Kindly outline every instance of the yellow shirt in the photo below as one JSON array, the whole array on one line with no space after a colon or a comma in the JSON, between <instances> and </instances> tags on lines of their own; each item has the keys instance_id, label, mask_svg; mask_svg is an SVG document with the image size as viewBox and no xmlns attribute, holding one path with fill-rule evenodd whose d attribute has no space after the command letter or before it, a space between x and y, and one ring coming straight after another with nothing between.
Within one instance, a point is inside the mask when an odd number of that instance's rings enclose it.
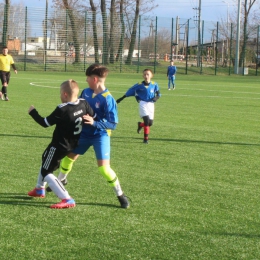
<instances>
[{"instance_id":1,"label":"yellow shirt","mask_svg":"<svg viewBox=\"0 0 260 260\"><path fill-rule=\"evenodd\" d=\"M9 72L10 70L10 65L15 63L14 62L14 61L11 55L7 54L7 55L0 54L0 71L4 71Z\"/></svg>"}]
</instances>

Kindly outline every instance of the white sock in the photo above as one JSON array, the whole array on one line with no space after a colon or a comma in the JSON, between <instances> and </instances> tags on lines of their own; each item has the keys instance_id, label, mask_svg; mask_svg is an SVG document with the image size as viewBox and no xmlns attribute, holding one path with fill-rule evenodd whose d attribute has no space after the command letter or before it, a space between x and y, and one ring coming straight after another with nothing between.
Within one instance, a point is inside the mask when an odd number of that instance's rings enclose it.
<instances>
[{"instance_id":1,"label":"white sock","mask_svg":"<svg viewBox=\"0 0 260 260\"><path fill-rule=\"evenodd\" d=\"M44 179L48 184L51 189L55 194L56 196L62 200L71 198L69 194L60 181L51 173L49 173Z\"/></svg>"},{"instance_id":2,"label":"white sock","mask_svg":"<svg viewBox=\"0 0 260 260\"><path fill-rule=\"evenodd\" d=\"M58 179L61 181L65 179L66 179L67 175L68 174L65 174L61 172L60 172L58 176Z\"/></svg>"},{"instance_id":3,"label":"white sock","mask_svg":"<svg viewBox=\"0 0 260 260\"><path fill-rule=\"evenodd\" d=\"M41 168L38 175L38 177L36 187L37 188L45 188L46 182L43 181L43 176L41 174Z\"/></svg>"},{"instance_id":4,"label":"white sock","mask_svg":"<svg viewBox=\"0 0 260 260\"><path fill-rule=\"evenodd\" d=\"M121 196L123 193L123 192L120 185L118 178L115 183L115 186L113 188L114 191L117 196Z\"/></svg>"}]
</instances>

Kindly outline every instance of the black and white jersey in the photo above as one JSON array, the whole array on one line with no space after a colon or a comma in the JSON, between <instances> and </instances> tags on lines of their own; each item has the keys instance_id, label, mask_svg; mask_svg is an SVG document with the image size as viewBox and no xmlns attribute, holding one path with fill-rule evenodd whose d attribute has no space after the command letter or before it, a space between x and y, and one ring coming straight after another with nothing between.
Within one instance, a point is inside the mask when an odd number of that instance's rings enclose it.
<instances>
[{"instance_id":1,"label":"black and white jersey","mask_svg":"<svg viewBox=\"0 0 260 260\"><path fill-rule=\"evenodd\" d=\"M51 144L57 148L64 151L72 151L77 145L82 128L83 120L82 115L88 114L94 118L94 113L88 102L84 99L79 99L75 102L63 103L57 106L55 110L48 116L44 118L40 116L36 109L34 109L29 113L35 121L39 124L44 127L48 127L54 125L56 125L53 135L52 139Z\"/></svg>"}]
</instances>

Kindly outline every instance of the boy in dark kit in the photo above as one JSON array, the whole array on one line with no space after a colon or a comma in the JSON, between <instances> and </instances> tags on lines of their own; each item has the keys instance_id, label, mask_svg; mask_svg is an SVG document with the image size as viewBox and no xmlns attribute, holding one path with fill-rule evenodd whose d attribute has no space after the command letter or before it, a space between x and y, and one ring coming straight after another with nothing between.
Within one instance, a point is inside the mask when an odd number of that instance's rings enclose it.
<instances>
[{"instance_id":1,"label":"boy in dark kit","mask_svg":"<svg viewBox=\"0 0 260 260\"><path fill-rule=\"evenodd\" d=\"M51 142L45 150L42 156L42 164L40 169L36 186L33 190L29 191L28 195L32 197L38 197L45 198L45 187L46 181L52 190L61 201L58 203L51 206L51 208L66 208L75 207L75 202L71 197L63 185L53 173L59 167L61 159L63 158L77 146L80 135L83 125L83 116L87 115L94 118L94 113L88 102L84 99L78 99L79 89L77 82L73 80L69 80L62 83L60 87L60 96L62 104L58 105L54 111L50 115L45 118L41 117L33 106L30 107L28 113L37 123L44 127L48 127L54 125L56 125Z\"/></svg>"}]
</instances>

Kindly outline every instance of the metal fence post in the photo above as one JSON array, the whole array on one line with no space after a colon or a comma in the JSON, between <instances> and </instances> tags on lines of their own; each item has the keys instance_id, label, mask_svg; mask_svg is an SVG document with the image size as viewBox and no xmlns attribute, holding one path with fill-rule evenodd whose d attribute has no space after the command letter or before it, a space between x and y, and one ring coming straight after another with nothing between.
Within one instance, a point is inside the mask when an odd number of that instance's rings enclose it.
<instances>
[{"instance_id":1,"label":"metal fence post","mask_svg":"<svg viewBox=\"0 0 260 260\"><path fill-rule=\"evenodd\" d=\"M218 56L218 36L219 26L219 22L217 22L217 26L216 37L216 48L215 53L216 51L215 60L215 75L217 75L217 71L218 63L217 64Z\"/></svg>"},{"instance_id":2,"label":"metal fence post","mask_svg":"<svg viewBox=\"0 0 260 260\"><path fill-rule=\"evenodd\" d=\"M202 72L203 66L202 68L203 60L203 55L202 51L203 53L202 47L203 49L203 44L204 30L204 19L202 22L202 28L201 37L200 52L200 74L202 74Z\"/></svg>"},{"instance_id":3,"label":"metal fence post","mask_svg":"<svg viewBox=\"0 0 260 260\"><path fill-rule=\"evenodd\" d=\"M3 29L2 42L3 46L7 46L7 39L8 23L8 19L9 5L6 4L4 7L4 14Z\"/></svg>"},{"instance_id":4,"label":"metal fence post","mask_svg":"<svg viewBox=\"0 0 260 260\"><path fill-rule=\"evenodd\" d=\"M141 38L140 40L141 36L141 14L139 17L139 25L138 40L138 56L137 69L137 73L139 73L140 65L140 44Z\"/></svg>"},{"instance_id":5,"label":"metal fence post","mask_svg":"<svg viewBox=\"0 0 260 260\"><path fill-rule=\"evenodd\" d=\"M68 42L68 11L66 8L66 14L65 18L66 24L65 23L66 27L66 35L65 50L65 72L67 72L67 58L68 52L67 54L68 50L67 48Z\"/></svg>"},{"instance_id":6,"label":"metal fence post","mask_svg":"<svg viewBox=\"0 0 260 260\"><path fill-rule=\"evenodd\" d=\"M26 71L26 67L27 53L27 5L25 8L25 37L24 35L25 39L25 43L24 56L24 71Z\"/></svg>"},{"instance_id":7,"label":"metal fence post","mask_svg":"<svg viewBox=\"0 0 260 260\"><path fill-rule=\"evenodd\" d=\"M188 48L189 44L189 23L190 19L189 18L187 22L186 33L186 60L185 73L187 76L188 68L188 50L189 46Z\"/></svg>"},{"instance_id":8,"label":"metal fence post","mask_svg":"<svg viewBox=\"0 0 260 260\"><path fill-rule=\"evenodd\" d=\"M47 67L47 27L48 11L48 3L46 0L45 14L44 29L44 71L46 71Z\"/></svg>"},{"instance_id":9,"label":"metal fence post","mask_svg":"<svg viewBox=\"0 0 260 260\"><path fill-rule=\"evenodd\" d=\"M259 34L260 26L258 26L257 33L257 46L256 61L256 77L258 74L258 64L260 64L260 60L259 49Z\"/></svg>"},{"instance_id":10,"label":"metal fence post","mask_svg":"<svg viewBox=\"0 0 260 260\"><path fill-rule=\"evenodd\" d=\"M233 25L231 22L231 26L230 39L230 47L229 62L229 75L231 75L231 62L233 62L232 53L232 49L233 45L232 47L233 39Z\"/></svg>"},{"instance_id":11,"label":"metal fence post","mask_svg":"<svg viewBox=\"0 0 260 260\"><path fill-rule=\"evenodd\" d=\"M83 53L84 57L83 55L84 59L84 72L86 69L86 53L87 37L87 11L85 11L85 21L84 30L85 28L84 33L84 46L83 48L84 54Z\"/></svg>"},{"instance_id":12,"label":"metal fence post","mask_svg":"<svg viewBox=\"0 0 260 260\"><path fill-rule=\"evenodd\" d=\"M171 48L170 53L171 57L170 60L173 60L173 50L172 45L173 41L174 27L174 18L172 18L171 29Z\"/></svg>"},{"instance_id":13,"label":"metal fence post","mask_svg":"<svg viewBox=\"0 0 260 260\"><path fill-rule=\"evenodd\" d=\"M157 28L158 22L158 18L156 15L155 33L155 46L154 51L155 55L154 62L154 75L156 72L156 67L157 53Z\"/></svg>"}]
</instances>

